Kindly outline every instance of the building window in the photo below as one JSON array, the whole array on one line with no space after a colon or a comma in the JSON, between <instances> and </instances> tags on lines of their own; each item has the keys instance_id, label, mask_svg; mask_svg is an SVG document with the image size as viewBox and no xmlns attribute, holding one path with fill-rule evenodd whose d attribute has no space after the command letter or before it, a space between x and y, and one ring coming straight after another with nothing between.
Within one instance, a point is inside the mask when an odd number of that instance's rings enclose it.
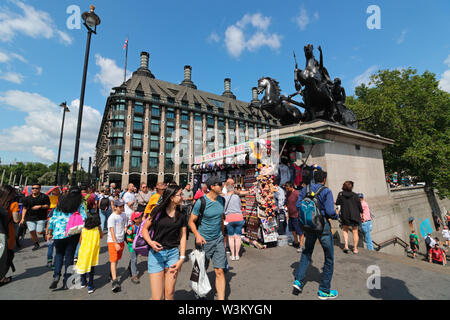
<instances>
[{"instance_id":1,"label":"building window","mask_svg":"<svg viewBox=\"0 0 450 320\"><path fill-rule=\"evenodd\" d=\"M121 146L125 143L123 143L123 138L111 138L110 143L111 146Z\"/></svg>"},{"instance_id":2,"label":"building window","mask_svg":"<svg viewBox=\"0 0 450 320\"><path fill-rule=\"evenodd\" d=\"M189 125L185 123L182 123L181 126L182 129L186 129L189 130Z\"/></svg>"},{"instance_id":3,"label":"building window","mask_svg":"<svg viewBox=\"0 0 450 320\"><path fill-rule=\"evenodd\" d=\"M131 162L131 167L134 168L141 168L141 164L142 160L141 157L141 152L139 151L132 151Z\"/></svg>"},{"instance_id":4,"label":"building window","mask_svg":"<svg viewBox=\"0 0 450 320\"><path fill-rule=\"evenodd\" d=\"M231 129L235 129L236 128L236 124L234 120L229 120L229 128Z\"/></svg>"},{"instance_id":5,"label":"building window","mask_svg":"<svg viewBox=\"0 0 450 320\"><path fill-rule=\"evenodd\" d=\"M195 103L194 105L196 109L201 110L201 104L199 103Z\"/></svg>"},{"instance_id":6,"label":"building window","mask_svg":"<svg viewBox=\"0 0 450 320\"><path fill-rule=\"evenodd\" d=\"M158 168L158 158L156 157L150 157L149 160L149 167L150 169L154 169Z\"/></svg>"},{"instance_id":7,"label":"building window","mask_svg":"<svg viewBox=\"0 0 450 320\"><path fill-rule=\"evenodd\" d=\"M166 112L166 118L169 119L174 119L175 117L175 113L173 112Z\"/></svg>"},{"instance_id":8,"label":"building window","mask_svg":"<svg viewBox=\"0 0 450 320\"><path fill-rule=\"evenodd\" d=\"M208 115L207 118L207 125L210 126L214 126L214 120L213 116Z\"/></svg>"},{"instance_id":9,"label":"building window","mask_svg":"<svg viewBox=\"0 0 450 320\"><path fill-rule=\"evenodd\" d=\"M115 131L111 132L111 138L122 137L123 137L123 131Z\"/></svg>"},{"instance_id":10,"label":"building window","mask_svg":"<svg viewBox=\"0 0 450 320\"><path fill-rule=\"evenodd\" d=\"M202 120L202 115L198 113L195 113L194 120L195 122L199 122L201 123L203 119Z\"/></svg>"},{"instance_id":11,"label":"building window","mask_svg":"<svg viewBox=\"0 0 450 320\"><path fill-rule=\"evenodd\" d=\"M181 114L181 120L184 121L189 121L189 113L186 111L182 111Z\"/></svg>"},{"instance_id":12,"label":"building window","mask_svg":"<svg viewBox=\"0 0 450 320\"><path fill-rule=\"evenodd\" d=\"M210 113L214 112L213 107L211 106L207 106L207 108L208 112L212 112Z\"/></svg>"},{"instance_id":13,"label":"building window","mask_svg":"<svg viewBox=\"0 0 450 320\"><path fill-rule=\"evenodd\" d=\"M160 109L158 106L152 106L152 108L151 113L152 117L159 117L161 116Z\"/></svg>"},{"instance_id":14,"label":"building window","mask_svg":"<svg viewBox=\"0 0 450 320\"><path fill-rule=\"evenodd\" d=\"M123 120L125 119L125 115L123 114L114 114L111 116L111 120Z\"/></svg>"},{"instance_id":15,"label":"building window","mask_svg":"<svg viewBox=\"0 0 450 320\"><path fill-rule=\"evenodd\" d=\"M110 156L109 159L109 165L110 169L111 167L118 168L122 167L122 157L120 156Z\"/></svg>"},{"instance_id":16,"label":"building window","mask_svg":"<svg viewBox=\"0 0 450 320\"><path fill-rule=\"evenodd\" d=\"M144 98L144 93L145 92L136 90L135 93L136 97L139 98Z\"/></svg>"},{"instance_id":17,"label":"building window","mask_svg":"<svg viewBox=\"0 0 450 320\"><path fill-rule=\"evenodd\" d=\"M188 101L183 100L182 102L181 100L181 105L185 107L188 107Z\"/></svg>"},{"instance_id":18,"label":"building window","mask_svg":"<svg viewBox=\"0 0 450 320\"><path fill-rule=\"evenodd\" d=\"M138 113L143 114L144 112L144 107L142 103L140 103L136 102L135 105L135 113Z\"/></svg>"},{"instance_id":19,"label":"building window","mask_svg":"<svg viewBox=\"0 0 450 320\"><path fill-rule=\"evenodd\" d=\"M168 103L173 104L175 104L175 99L171 97L168 97L167 99Z\"/></svg>"},{"instance_id":20,"label":"building window","mask_svg":"<svg viewBox=\"0 0 450 320\"><path fill-rule=\"evenodd\" d=\"M122 128L126 127L124 125L124 121L115 121L112 123L112 127L115 128Z\"/></svg>"},{"instance_id":21,"label":"building window","mask_svg":"<svg viewBox=\"0 0 450 320\"><path fill-rule=\"evenodd\" d=\"M152 97L153 101L159 102L160 100L160 96L156 94L152 94Z\"/></svg>"},{"instance_id":22,"label":"building window","mask_svg":"<svg viewBox=\"0 0 450 320\"><path fill-rule=\"evenodd\" d=\"M167 153L171 153L174 147L174 142L166 142L165 148L166 146L165 152Z\"/></svg>"},{"instance_id":23,"label":"building window","mask_svg":"<svg viewBox=\"0 0 450 320\"><path fill-rule=\"evenodd\" d=\"M134 130L143 130L143 119L144 118L140 117L135 116L134 119Z\"/></svg>"},{"instance_id":24,"label":"building window","mask_svg":"<svg viewBox=\"0 0 450 320\"><path fill-rule=\"evenodd\" d=\"M219 108L223 108L224 104L224 102L222 101L216 100L211 98L207 99L218 108L221 109Z\"/></svg>"},{"instance_id":25,"label":"building window","mask_svg":"<svg viewBox=\"0 0 450 320\"><path fill-rule=\"evenodd\" d=\"M218 127L225 127L225 120L222 118L218 118Z\"/></svg>"}]
</instances>

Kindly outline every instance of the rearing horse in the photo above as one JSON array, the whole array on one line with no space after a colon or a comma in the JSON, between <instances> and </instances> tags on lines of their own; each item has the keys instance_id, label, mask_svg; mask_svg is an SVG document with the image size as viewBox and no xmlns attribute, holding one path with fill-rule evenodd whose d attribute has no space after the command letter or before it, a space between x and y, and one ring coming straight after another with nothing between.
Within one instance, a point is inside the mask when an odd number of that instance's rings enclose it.
<instances>
[{"instance_id":1,"label":"rearing horse","mask_svg":"<svg viewBox=\"0 0 450 320\"><path fill-rule=\"evenodd\" d=\"M281 124L284 125L298 124L303 118L303 116L299 109L287 102L288 99L285 97L280 95L280 89L279 84L276 80L269 77L264 77L258 80L257 92L260 94L265 91L265 94L261 101L261 110L264 110L276 118L279 119ZM304 107L302 103L295 102L300 106Z\"/></svg>"},{"instance_id":2,"label":"rearing horse","mask_svg":"<svg viewBox=\"0 0 450 320\"><path fill-rule=\"evenodd\" d=\"M296 80L300 85L305 87L302 92L304 98L307 114L307 121L313 120L318 117L330 120L334 113L334 103L333 96L330 90L330 86L332 85L328 71L323 66L323 57L321 48L319 45L320 57L320 64L315 58L313 52L313 45L309 44L303 48L304 49L306 60L306 65L304 70L296 70Z\"/></svg>"}]
</instances>

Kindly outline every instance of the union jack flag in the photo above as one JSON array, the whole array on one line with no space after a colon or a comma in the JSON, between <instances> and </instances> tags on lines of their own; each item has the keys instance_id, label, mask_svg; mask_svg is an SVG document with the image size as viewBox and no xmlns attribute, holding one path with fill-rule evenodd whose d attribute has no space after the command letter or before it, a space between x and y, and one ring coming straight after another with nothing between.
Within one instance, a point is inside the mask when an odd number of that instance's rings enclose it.
<instances>
[{"instance_id":1,"label":"union jack flag","mask_svg":"<svg viewBox=\"0 0 450 320\"><path fill-rule=\"evenodd\" d=\"M127 47L128 45L128 40L127 38L123 47L124 51Z\"/></svg>"}]
</instances>

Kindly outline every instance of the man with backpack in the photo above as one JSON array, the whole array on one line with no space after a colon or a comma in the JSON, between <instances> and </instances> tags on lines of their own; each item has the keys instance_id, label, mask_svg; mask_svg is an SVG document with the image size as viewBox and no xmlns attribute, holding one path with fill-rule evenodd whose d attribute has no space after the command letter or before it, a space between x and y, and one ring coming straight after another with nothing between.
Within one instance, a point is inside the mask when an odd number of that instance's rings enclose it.
<instances>
[{"instance_id":1,"label":"man with backpack","mask_svg":"<svg viewBox=\"0 0 450 320\"><path fill-rule=\"evenodd\" d=\"M333 237L330 224L329 219L338 220L338 215L334 207L334 201L332 191L325 186L327 174L324 170L314 171L314 179L315 183L305 186L301 192L297 202L297 208L299 211L299 215L305 234L305 247L302 253L300 262L295 274L295 280L293 286L296 292L301 293L305 284L305 280L306 272L310 264L313 251L316 240L318 239L324 251L325 259L321 281L319 287L318 298L324 300L337 298L338 294L337 290L330 290L331 282L334 269L334 256ZM314 211L305 212L305 208L312 208ZM305 214L308 219L304 220ZM315 222L311 225L311 221Z\"/></svg>"},{"instance_id":2,"label":"man with backpack","mask_svg":"<svg viewBox=\"0 0 450 320\"><path fill-rule=\"evenodd\" d=\"M216 289L219 300L225 300L225 292L226 282L224 269L227 267L227 259L224 242L224 209L225 199L220 195L222 192L222 183L219 177L214 176L209 178L206 182L207 187L210 191L196 202L193 208L189 222L189 226L195 236L197 248L201 246L205 253L206 269L211 258L216 276Z\"/></svg>"}]
</instances>

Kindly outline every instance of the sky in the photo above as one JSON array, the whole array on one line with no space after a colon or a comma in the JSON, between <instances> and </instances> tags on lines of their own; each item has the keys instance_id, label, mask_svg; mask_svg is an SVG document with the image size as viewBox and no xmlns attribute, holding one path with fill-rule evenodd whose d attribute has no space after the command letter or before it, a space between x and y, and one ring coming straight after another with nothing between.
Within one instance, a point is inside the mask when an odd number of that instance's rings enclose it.
<instances>
[{"instance_id":1,"label":"sky","mask_svg":"<svg viewBox=\"0 0 450 320\"><path fill-rule=\"evenodd\" d=\"M88 156L95 156L95 146L106 100L112 88L123 83L125 55L123 44L129 38L128 77L139 67L140 51L150 52L149 68L157 79L175 83L182 82L185 64L192 66L192 80L200 90L220 94L224 91L224 78L231 78L231 89L240 101L250 102L251 90L262 76L270 76L278 81L284 95L295 92L293 77L295 51L299 68L305 65L303 46L313 43L315 56L319 59L318 45L322 47L325 65L332 79L339 76L348 95L353 95L355 87L363 83L368 84L370 75L380 69L415 68L420 74L427 70L435 73L442 89L450 93L450 2L446 0L426 1L413 0L381 1L350 0L346 1L295 1L285 0L278 3L264 0L228 1L195 0L187 1L100 0L96 1L36 0L0 0L0 160L2 164L22 161L51 163L56 162L62 118L61 102L67 101L70 111L66 116L61 161L72 163L74 148L87 32L81 21L80 13L87 11L92 3L102 21L92 38L81 135L80 156L84 158L83 167L87 166Z\"/></svg>"}]
</instances>

